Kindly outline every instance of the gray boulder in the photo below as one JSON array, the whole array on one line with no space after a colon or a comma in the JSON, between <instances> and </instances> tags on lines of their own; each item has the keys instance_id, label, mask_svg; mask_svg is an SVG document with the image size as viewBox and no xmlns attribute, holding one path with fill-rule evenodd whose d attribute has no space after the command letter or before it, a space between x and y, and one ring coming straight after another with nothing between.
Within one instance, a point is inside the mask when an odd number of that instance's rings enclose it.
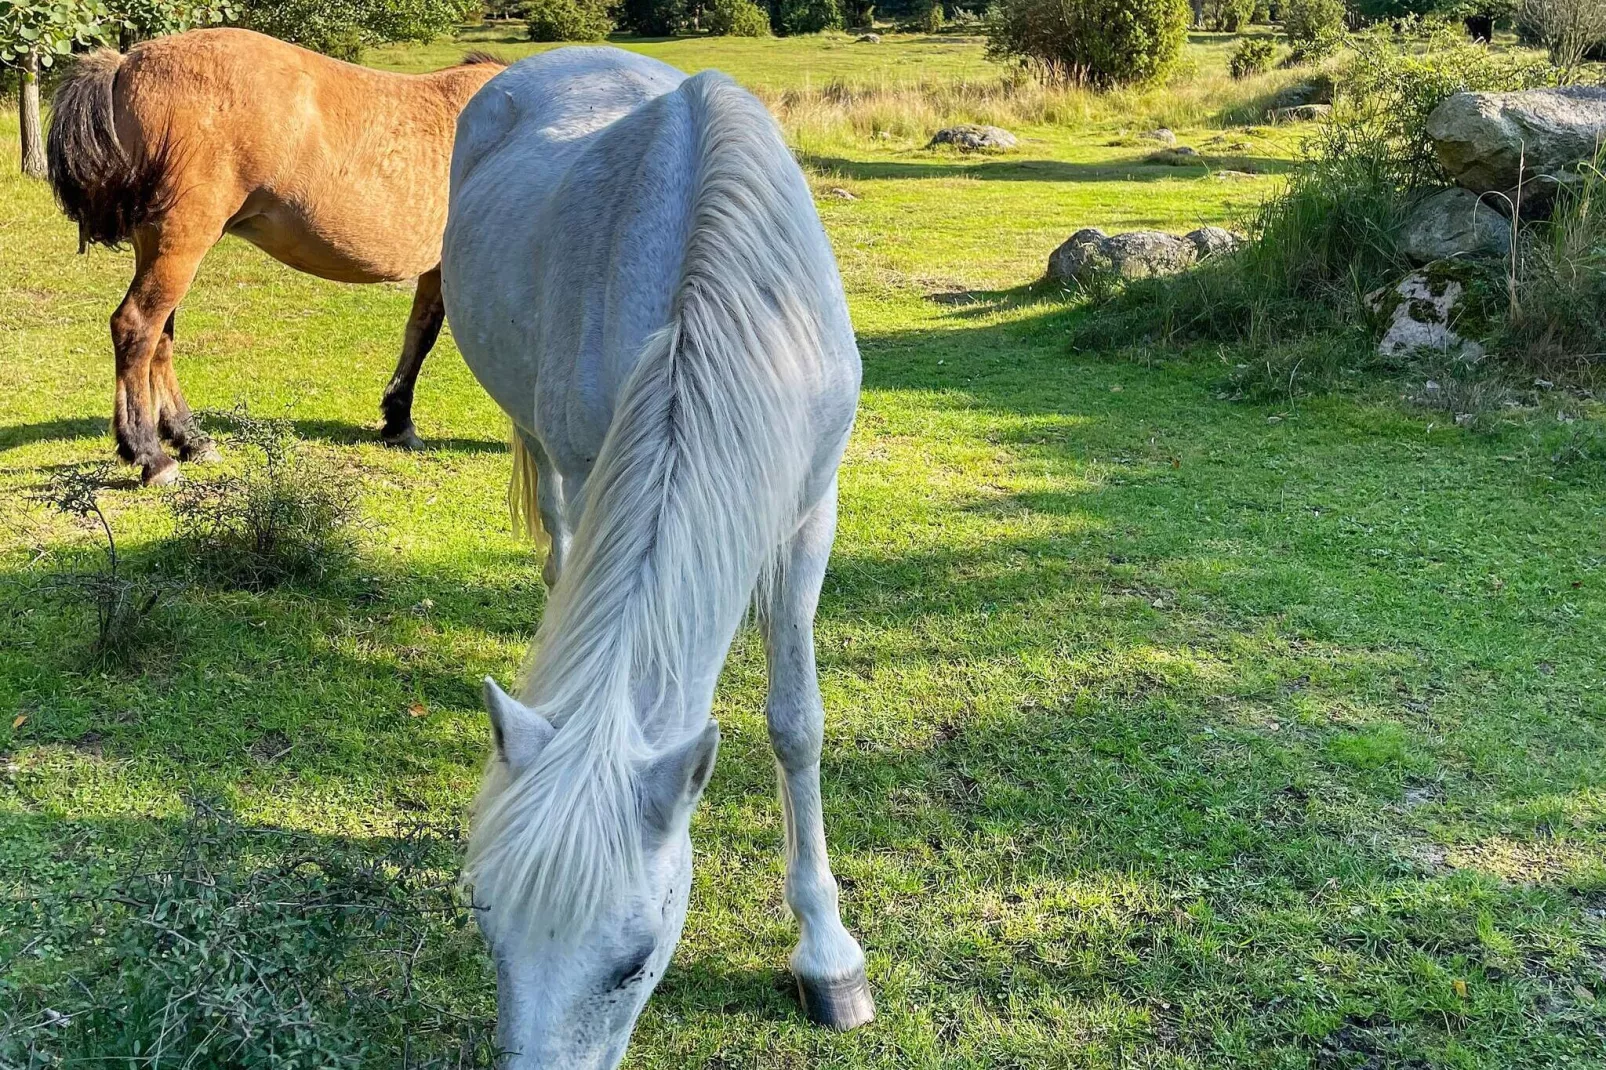
<instances>
[{"instance_id":1,"label":"gray boulder","mask_svg":"<svg viewBox=\"0 0 1606 1070\"><path fill-rule=\"evenodd\" d=\"M1177 144L1176 134L1171 129L1162 127L1142 133L1138 135L1141 139L1156 141L1168 146Z\"/></svg>"},{"instance_id":2,"label":"gray boulder","mask_svg":"<svg viewBox=\"0 0 1606 1070\"><path fill-rule=\"evenodd\" d=\"M865 33L860 35L855 39L857 43L879 44L881 40L880 36L875 33Z\"/></svg>"},{"instance_id":3,"label":"gray boulder","mask_svg":"<svg viewBox=\"0 0 1606 1070\"><path fill-rule=\"evenodd\" d=\"M1540 185L1554 186L1555 179L1575 170L1580 161L1592 159L1606 135L1606 88L1571 87L1500 93L1455 93L1428 116L1426 131L1445 170L1457 184L1475 192L1514 191L1521 176L1524 183L1540 178Z\"/></svg>"},{"instance_id":4,"label":"gray boulder","mask_svg":"<svg viewBox=\"0 0 1606 1070\"><path fill-rule=\"evenodd\" d=\"M1096 276L1113 276L1125 279L1137 279L1177 273L1192 265L1198 258L1197 248L1192 241L1159 231L1136 231L1109 236L1097 228L1087 228L1077 232L1051 254L1048 266L1048 277L1065 282L1084 282Z\"/></svg>"},{"instance_id":5,"label":"gray boulder","mask_svg":"<svg viewBox=\"0 0 1606 1070\"><path fill-rule=\"evenodd\" d=\"M1438 192L1419 202L1408 214L1401 243L1402 252L1415 264L1421 265L1445 258L1476 256L1501 257L1510 251L1511 225L1503 215L1483 202L1479 195L1465 189L1455 188Z\"/></svg>"},{"instance_id":6,"label":"gray boulder","mask_svg":"<svg viewBox=\"0 0 1606 1070\"><path fill-rule=\"evenodd\" d=\"M1190 232L1183 239L1194 246L1197 259L1202 260L1208 257L1234 251L1243 244L1244 239L1238 235L1223 228L1211 226L1206 226Z\"/></svg>"},{"instance_id":7,"label":"gray boulder","mask_svg":"<svg viewBox=\"0 0 1606 1070\"><path fill-rule=\"evenodd\" d=\"M939 130L932 138L927 147L950 144L964 151L991 149L1008 149L1016 146L1017 140L1013 134L996 126L965 124Z\"/></svg>"}]
</instances>

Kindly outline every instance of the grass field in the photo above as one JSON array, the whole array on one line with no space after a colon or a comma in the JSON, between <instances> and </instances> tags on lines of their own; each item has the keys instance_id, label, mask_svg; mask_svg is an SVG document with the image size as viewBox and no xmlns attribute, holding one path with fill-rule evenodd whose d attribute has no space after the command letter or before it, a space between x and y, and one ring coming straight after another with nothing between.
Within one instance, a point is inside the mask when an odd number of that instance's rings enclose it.
<instances>
[{"instance_id":1,"label":"grass field","mask_svg":"<svg viewBox=\"0 0 1606 1070\"><path fill-rule=\"evenodd\" d=\"M842 474L842 526L817 625L828 722L824 778L827 824L847 922L866 946L881 1017L858 1033L829 1035L802 1023L783 972L793 933L780 896L782 828L762 718L763 660L753 635L739 636L715 704L726 742L695 830L697 877L685 938L626 1060L632 1068L1599 1067L1606 1022L1606 471L1554 459L1604 418L1596 401L1540 390L1477 433L1401 401L1411 383L1376 383L1276 407L1227 401L1220 385L1234 352L1116 361L1068 348L1076 303L1032 287L1050 250L1074 229L1226 223L1272 189L1298 134L1224 127L1196 100L1178 134L1202 150L1218 137L1235 163L1185 169L1147 166L1132 135L1178 105L1156 93L1124 118L1106 109L1026 127L1017 153L972 160L923 149L922 131L881 138L801 121L794 127L844 272L865 363L864 402ZM251 830L290 830L307 853L380 849L417 819L460 826L488 743L477 679L512 674L543 607L537 558L508 531L504 423L445 337L422 376L416 414L430 451L399 455L375 444L376 409L410 299L406 288L337 286L294 273L231 238L210 255L178 321L178 372L197 408L288 415L314 451L358 474L366 519L357 565L325 582L254 592L203 582L180 584L155 611L156 638L120 668L87 659L84 615L51 582L96 560L93 536L27 498L59 466L110 457L111 360L105 322L130 273L127 252L74 257L74 235L41 185L16 177L15 116L0 117L0 325L0 922L0 999L66 997L83 948L45 928L37 903L100 887L176 834L194 797L216 800ZM642 47L689 69L717 63L769 95L828 79L918 83L997 78L971 40L892 38L875 47L822 40L665 42ZM440 927L385 1015L365 1017L383 1067L421 1057L433 1023L494 1012L494 977L473 933ZM122 482L104 497L131 569L175 576L174 545L159 495ZM415 70L452 62L448 46L377 53L376 63ZM1207 39L1192 47L1203 78L1227 46ZM1220 166L1264 174L1224 181Z\"/></svg>"}]
</instances>

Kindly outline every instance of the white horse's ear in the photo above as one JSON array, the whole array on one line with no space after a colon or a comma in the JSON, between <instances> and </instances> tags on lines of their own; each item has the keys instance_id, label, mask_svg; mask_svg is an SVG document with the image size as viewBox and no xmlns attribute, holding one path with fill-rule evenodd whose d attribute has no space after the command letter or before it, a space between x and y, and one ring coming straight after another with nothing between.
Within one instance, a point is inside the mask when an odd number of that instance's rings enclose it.
<instances>
[{"instance_id":1,"label":"white horse's ear","mask_svg":"<svg viewBox=\"0 0 1606 1070\"><path fill-rule=\"evenodd\" d=\"M483 699L490 718L497 756L516 768L522 768L532 763L555 733L555 728L544 718L509 695L488 675L483 682Z\"/></svg>"},{"instance_id":2,"label":"white horse's ear","mask_svg":"<svg viewBox=\"0 0 1606 1070\"><path fill-rule=\"evenodd\" d=\"M640 780L644 823L648 829L660 835L667 835L681 826L698 802L712 775L720 739L719 723L710 716L704 728L668 752L646 763Z\"/></svg>"}]
</instances>

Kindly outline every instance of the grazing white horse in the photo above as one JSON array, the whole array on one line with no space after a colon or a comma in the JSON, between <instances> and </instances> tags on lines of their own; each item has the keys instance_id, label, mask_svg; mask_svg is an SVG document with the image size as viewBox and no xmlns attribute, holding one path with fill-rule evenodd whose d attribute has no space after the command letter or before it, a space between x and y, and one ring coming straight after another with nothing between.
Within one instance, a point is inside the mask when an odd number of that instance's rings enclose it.
<instances>
[{"instance_id":1,"label":"grazing white horse","mask_svg":"<svg viewBox=\"0 0 1606 1070\"><path fill-rule=\"evenodd\" d=\"M819 778L823 715L814 662L812 623L835 527L836 472L856 409L861 367L836 266L803 176L762 104L717 72L689 78L657 61L610 48L567 48L523 60L489 82L459 118L442 267L446 311L465 360L515 424L516 492L552 539L546 576L553 589L515 699L485 681L496 748L481 793L465 868L498 967L499 1045L517 1070L614 1068L681 934L691 879L690 816L712 771L720 733L710 714L714 685L734 634L751 604L763 633L770 677L766 713L780 773L786 832L785 897L801 928L790 962L811 1018L845 1030L874 1016L860 947L842 925L823 831Z\"/></svg>"}]
</instances>

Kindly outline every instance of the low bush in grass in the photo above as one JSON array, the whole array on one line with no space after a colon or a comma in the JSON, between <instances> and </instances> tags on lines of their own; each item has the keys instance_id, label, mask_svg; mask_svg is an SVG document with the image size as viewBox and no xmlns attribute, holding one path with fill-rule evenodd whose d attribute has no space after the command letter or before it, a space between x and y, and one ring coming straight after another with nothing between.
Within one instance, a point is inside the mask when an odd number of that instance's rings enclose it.
<instances>
[{"instance_id":1,"label":"low bush in grass","mask_svg":"<svg viewBox=\"0 0 1606 1070\"><path fill-rule=\"evenodd\" d=\"M771 16L772 26L776 31L784 35L805 34L840 28L843 24L843 14L837 0L776 0Z\"/></svg>"},{"instance_id":2,"label":"low bush in grass","mask_svg":"<svg viewBox=\"0 0 1606 1070\"><path fill-rule=\"evenodd\" d=\"M242 408L233 415L235 430L228 438L236 455L233 469L210 477L184 480L166 499L174 519L176 541L188 564L208 576L254 589L292 581L317 581L343 568L354 555L358 517L356 478L332 462L308 452L286 420L255 417Z\"/></svg>"},{"instance_id":3,"label":"low bush in grass","mask_svg":"<svg viewBox=\"0 0 1606 1070\"><path fill-rule=\"evenodd\" d=\"M1272 68L1276 50L1273 42L1265 37L1246 37L1240 41L1230 60L1229 67L1231 75L1234 79L1242 79L1266 73Z\"/></svg>"},{"instance_id":4,"label":"low bush in grass","mask_svg":"<svg viewBox=\"0 0 1606 1070\"><path fill-rule=\"evenodd\" d=\"M126 662L139 652L150 635L152 612L164 594L164 585L150 576L129 572L121 556L112 524L101 503L101 494L111 478L109 463L67 467L53 472L34 497L36 501L88 525L99 543L92 567L52 576L45 585L48 594L86 607L94 621L94 637L87 649L92 661L103 664Z\"/></svg>"},{"instance_id":5,"label":"low bush in grass","mask_svg":"<svg viewBox=\"0 0 1606 1070\"><path fill-rule=\"evenodd\" d=\"M613 29L614 24L605 4L590 0L529 0L522 8L529 39L539 42L580 41L597 41L606 38Z\"/></svg>"},{"instance_id":6,"label":"low bush in grass","mask_svg":"<svg viewBox=\"0 0 1606 1070\"><path fill-rule=\"evenodd\" d=\"M1313 62L1323 59L1337 51L1344 41L1346 9L1342 0L1286 0L1283 9L1283 32L1292 48L1288 62L1295 64Z\"/></svg>"},{"instance_id":7,"label":"low bush in grass","mask_svg":"<svg viewBox=\"0 0 1606 1070\"><path fill-rule=\"evenodd\" d=\"M1187 0L1003 0L991 9L988 25L989 55L1026 62L1044 81L1085 85L1098 89L1160 81L1176 68L1192 16Z\"/></svg>"},{"instance_id":8,"label":"low bush in grass","mask_svg":"<svg viewBox=\"0 0 1606 1070\"><path fill-rule=\"evenodd\" d=\"M1235 33L1248 26L1253 18L1257 0L1204 0L1200 7L1201 21L1204 27L1213 31Z\"/></svg>"},{"instance_id":9,"label":"low bush in grass","mask_svg":"<svg viewBox=\"0 0 1606 1070\"><path fill-rule=\"evenodd\" d=\"M716 36L754 37L767 37L772 34L768 13L750 0L713 0L706 12L706 23L709 34Z\"/></svg>"}]
</instances>

